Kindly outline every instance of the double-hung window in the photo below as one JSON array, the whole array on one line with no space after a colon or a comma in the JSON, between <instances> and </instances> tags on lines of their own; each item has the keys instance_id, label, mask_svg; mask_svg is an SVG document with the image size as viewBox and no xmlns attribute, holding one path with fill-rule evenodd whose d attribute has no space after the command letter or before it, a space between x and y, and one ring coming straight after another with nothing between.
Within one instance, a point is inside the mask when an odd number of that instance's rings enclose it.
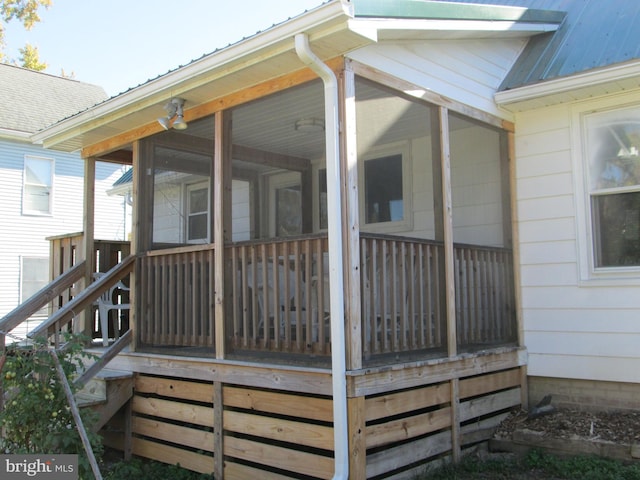
<instances>
[{"instance_id":1,"label":"double-hung window","mask_svg":"<svg viewBox=\"0 0 640 480\"><path fill-rule=\"evenodd\" d=\"M617 269L632 267L640 267L640 107L588 114L584 118L587 152L587 183L590 212L593 267L597 270Z\"/></svg>"},{"instance_id":2,"label":"double-hung window","mask_svg":"<svg viewBox=\"0 0 640 480\"><path fill-rule=\"evenodd\" d=\"M54 166L54 160L49 158L25 156L24 161L23 184L23 197L22 212L26 215L48 215L52 213L52 193Z\"/></svg>"},{"instance_id":3,"label":"double-hung window","mask_svg":"<svg viewBox=\"0 0 640 480\"><path fill-rule=\"evenodd\" d=\"M187 211L186 234L188 243L207 243L209 239L209 189L208 184L189 185L187 188Z\"/></svg>"}]
</instances>

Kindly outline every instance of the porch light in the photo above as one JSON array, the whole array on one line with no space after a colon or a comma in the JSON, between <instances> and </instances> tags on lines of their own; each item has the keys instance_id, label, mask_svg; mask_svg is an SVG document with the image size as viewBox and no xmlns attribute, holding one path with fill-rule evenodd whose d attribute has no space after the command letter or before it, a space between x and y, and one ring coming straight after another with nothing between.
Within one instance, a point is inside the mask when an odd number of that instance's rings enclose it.
<instances>
[{"instance_id":1,"label":"porch light","mask_svg":"<svg viewBox=\"0 0 640 480\"><path fill-rule=\"evenodd\" d=\"M300 119L295 122L295 130L298 131L311 133L324 131L325 127L325 123L324 120L317 118L307 118L305 119Z\"/></svg>"},{"instance_id":2,"label":"porch light","mask_svg":"<svg viewBox=\"0 0 640 480\"><path fill-rule=\"evenodd\" d=\"M163 107L167 112L167 116L158 118L158 123L166 130L172 127L177 130L183 130L187 128L187 124L184 120L183 115L183 108L185 100L181 98L173 98Z\"/></svg>"}]
</instances>

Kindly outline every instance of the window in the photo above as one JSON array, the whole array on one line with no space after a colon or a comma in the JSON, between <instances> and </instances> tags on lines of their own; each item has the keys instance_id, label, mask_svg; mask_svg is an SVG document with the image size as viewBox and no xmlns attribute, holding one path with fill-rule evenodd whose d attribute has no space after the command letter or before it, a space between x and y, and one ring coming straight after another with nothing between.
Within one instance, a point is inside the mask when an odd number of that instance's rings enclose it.
<instances>
[{"instance_id":1,"label":"window","mask_svg":"<svg viewBox=\"0 0 640 480\"><path fill-rule=\"evenodd\" d=\"M54 165L53 159L37 157L25 156L24 162L23 187L23 214L47 215L52 213L52 192Z\"/></svg>"},{"instance_id":2,"label":"window","mask_svg":"<svg viewBox=\"0 0 640 480\"><path fill-rule=\"evenodd\" d=\"M407 174L410 170L408 144L402 143L373 149L359 163L359 183L360 221L366 231L385 232L397 232L412 229L411 216L411 185Z\"/></svg>"},{"instance_id":3,"label":"window","mask_svg":"<svg viewBox=\"0 0 640 480\"><path fill-rule=\"evenodd\" d=\"M38 257L22 257L21 274L21 303L25 301L44 287L49 283L49 259ZM47 312L47 307L45 307L35 314L41 316L46 316Z\"/></svg>"},{"instance_id":4,"label":"window","mask_svg":"<svg viewBox=\"0 0 640 480\"><path fill-rule=\"evenodd\" d=\"M302 233L302 201L300 185L293 185L278 188L275 190L276 212L276 236L281 237L285 237L294 235L298 235Z\"/></svg>"},{"instance_id":5,"label":"window","mask_svg":"<svg viewBox=\"0 0 640 480\"><path fill-rule=\"evenodd\" d=\"M187 187L187 243L204 243L208 242L209 220L209 189L207 185L200 184L196 185L191 185Z\"/></svg>"},{"instance_id":6,"label":"window","mask_svg":"<svg viewBox=\"0 0 640 480\"><path fill-rule=\"evenodd\" d=\"M601 268L636 267L640 265L640 109L634 108L593 114L585 117L588 172L588 189L591 218L591 230L593 257L593 264L596 269Z\"/></svg>"},{"instance_id":7,"label":"window","mask_svg":"<svg viewBox=\"0 0 640 480\"><path fill-rule=\"evenodd\" d=\"M374 159L367 160L364 165L365 205L365 223L370 224L374 223L402 221L404 217L403 196L402 155L397 154Z\"/></svg>"}]
</instances>

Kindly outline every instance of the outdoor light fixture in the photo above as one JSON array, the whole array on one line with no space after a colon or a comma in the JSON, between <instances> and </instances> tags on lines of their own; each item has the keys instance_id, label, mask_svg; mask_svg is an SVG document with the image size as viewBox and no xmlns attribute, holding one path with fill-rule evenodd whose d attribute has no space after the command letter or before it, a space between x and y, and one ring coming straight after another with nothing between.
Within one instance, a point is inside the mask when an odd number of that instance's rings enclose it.
<instances>
[{"instance_id":1,"label":"outdoor light fixture","mask_svg":"<svg viewBox=\"0 0 640 480\"><path fill-rule=\"evenodd\" d=\"M185 100L181 98L172 98L163 108L167 111L167 116L158 118L158 121L162 127L166 130L172 127L177 130L183 130L187 128L187 124L183 117L183 108Z\"/></svg>"},{"instance_id":2,"label":"outdoor light fixture","mask_svg":"<svg viewBox=\"0 0 640 480\"><path fill-rule=\"evenodd\" d=\"M317 118L308 118L304 119L300 119L295 122L295 130L303 132L319 132L324 131L325 127L324 120Z\"/></svg>"}]
</instances>

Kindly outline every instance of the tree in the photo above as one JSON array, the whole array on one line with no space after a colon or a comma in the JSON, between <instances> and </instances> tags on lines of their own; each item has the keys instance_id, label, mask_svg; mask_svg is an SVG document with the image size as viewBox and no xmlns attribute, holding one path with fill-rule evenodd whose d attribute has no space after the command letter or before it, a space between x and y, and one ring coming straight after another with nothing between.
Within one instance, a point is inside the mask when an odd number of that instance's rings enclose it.
<instances>
[{"instance_id":1,"label":"tree","mask_svg":"<svg viewBox=\"0 0 640 480\"><path fill-rule=\"evenodd\" d=\"M20 61L21 66L25 68L37 71L42 71L47 68L47 64L43 62L40 62L38 48L31 45L27 43L24 48L18 50L21 54Z\"/></svg>"},{"instance_id":2,"label":"tree","mask_svg":"<svg viewBox=\"0 0 640 480\"><path fill-rule=\"evenodd\" d=\"M5 45L5 24L14 19L18 20L29 31L40 19L38 12L41 7L47 8L52 5L52 0L0 0L0 62L5 62L5 56L3 52ZM42 65L36 57L36 65ZM27 50L30 46L26 45L24 50ZM23 58L26 54L21 50Z\"/></svg>"}]
</instances>

